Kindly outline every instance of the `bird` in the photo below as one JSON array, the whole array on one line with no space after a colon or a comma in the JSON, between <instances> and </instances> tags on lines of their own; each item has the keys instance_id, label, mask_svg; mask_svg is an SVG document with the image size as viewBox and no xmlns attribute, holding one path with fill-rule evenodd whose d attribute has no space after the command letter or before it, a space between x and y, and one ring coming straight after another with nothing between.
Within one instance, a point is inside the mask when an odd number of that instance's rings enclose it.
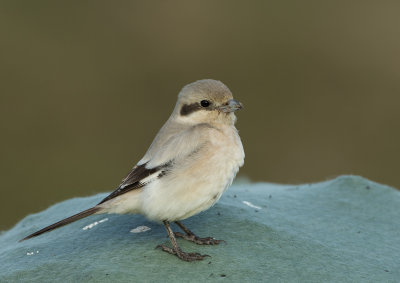
<instances>
[{"instance_id":1,"label":"bird","mask_svg":"<svg viewBox=\"0 0 400 283\"><path fill-rule=\"evenodd\" d=\"M212 237L200 238L185 226L181 221L208 209L218 201L223 193L232 183L239 169L244 163L245 154L241 140L235 125L237 119L234 112L243 108L243 104L234 99L232 94L228 87L220 81L209 79L203 79L191 83L183 87L179 93L177 101L171 115L159 131L142 159L138 162L115 190L93 207L57 222L31 234L20 240L26 240L94 214L140 214L152 221L163 223L171 243L172 247L162 244L156 247L185 261L191 261L202 260L209 255L192 252L184 252L178 245L176 238L182 238L200 245L216 245L224 241ZM184 232L174 232L171 228L172 221Z\"/></svg>"}]
</instances>

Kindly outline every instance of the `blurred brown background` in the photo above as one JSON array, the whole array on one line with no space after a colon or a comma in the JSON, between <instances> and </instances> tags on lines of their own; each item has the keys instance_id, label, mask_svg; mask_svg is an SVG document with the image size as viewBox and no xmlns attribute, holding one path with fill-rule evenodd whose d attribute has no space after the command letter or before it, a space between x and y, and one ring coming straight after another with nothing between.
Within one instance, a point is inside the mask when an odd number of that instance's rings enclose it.
<instances>
[{"instance_id":1,"label":"blurred brown background","mask_svg":"<svg viewBox=\"0 0 400 283\"><path fill-rule=\"evenodd\" d=\"M238 125L246 151L246 162L239 175L254 181L289 183L315 182L343 174L358 174L379 182L400 187L400 178L398 171L400 135L399 131L400 75L400 1L156 1L13 1L0 1L0 128L1 132L0 157L1 187L0 230L8 228L27 214L39 211L56 202L76 196L85 196L114 189L129 170L142 156L156 133L173 109L178 91L187 83L204 78L219 79L228 85L237 99L243 102L245 109L239 113Z\"/></svg>"}]
</instances>

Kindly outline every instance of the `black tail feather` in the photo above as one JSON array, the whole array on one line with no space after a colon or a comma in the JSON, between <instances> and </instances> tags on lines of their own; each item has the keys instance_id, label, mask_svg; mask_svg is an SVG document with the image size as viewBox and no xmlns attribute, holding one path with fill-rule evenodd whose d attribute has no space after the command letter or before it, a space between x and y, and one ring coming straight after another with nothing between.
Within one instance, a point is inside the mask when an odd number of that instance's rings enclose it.
<instances>
[{"instance_id":1,"label":"black tail feather","mask_svg":"<svg viewBox=\"0 0 400 283\"><path fill-rule=\"evenodd\" d=\"M69 217L62 220L46 227L40 230L35 232L20 240L19 242L35 237L41 234L45 233L63 226L76 221L80 219L84 218L93 214L100 210L100 208L95 206L86 210Z\"/></svg>"}]
</instances>

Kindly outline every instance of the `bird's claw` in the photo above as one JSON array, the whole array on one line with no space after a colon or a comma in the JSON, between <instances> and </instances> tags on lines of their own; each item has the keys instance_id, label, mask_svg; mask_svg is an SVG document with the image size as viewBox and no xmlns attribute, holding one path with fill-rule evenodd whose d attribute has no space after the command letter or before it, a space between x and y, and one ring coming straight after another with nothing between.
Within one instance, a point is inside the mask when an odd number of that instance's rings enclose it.
<instances>
[{"instance_id":1,"label":"bird's claw","mask_svg":"<svg viewBox=\"0 0 400 283\"><path fill-rule=\"evenodd\" d=\"M223 240L218 240L211 237L207 237L203 238L198 237L194 234L189 235L178 232L174 232L175 237L182 238L189 241L193 242L199 245L217 245L222 242L226 242Z\"/></svg>"},{"instance_id":2,"label":"bird's claw","mask_svg":"<svg viewBox=\"0 0 400 283\"><path fill-rule=\"evenodd\" d=\"M189 262L198 260L202 260L206 257L210 257L210 256L205 254L203 255L199 254L201 253L188 253L184 252L181 250L176 250L167 246L161 244L156 247L156 249L161 247L161 250L177 256L177 257L181 259Z\"/></svg>"}]
</instances>

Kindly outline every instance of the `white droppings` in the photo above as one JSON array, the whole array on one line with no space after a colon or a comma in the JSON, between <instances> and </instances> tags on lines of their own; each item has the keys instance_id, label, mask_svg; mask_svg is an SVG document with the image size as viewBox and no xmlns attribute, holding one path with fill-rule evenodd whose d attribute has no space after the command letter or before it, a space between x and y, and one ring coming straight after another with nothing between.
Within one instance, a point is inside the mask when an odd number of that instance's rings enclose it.
<instances>
[{"instance_id":1,"label":"white droppings","mask_svg":"<svg viewBox=\"0 0 400 283\"><path fill-rule=\"evenodd\" d=\"M86 230L90 229L99 224L104 222L108 221L108 218L104 218L104 219L97 221L86 226L82 228L82 230Z\"/></svg>"},{"instance_id":2,"label":"white droppings","mask_svg":"<svg viewBox=\"0 0 400 283\"><path fill-rule=\"evenodd\" d=\"M251 203L247 201L242 201L242 203L252 208L257 209L263 209L261 207L254 205Z\"/></svg>"},{"instance_id":3,"label":"white droppings","mask_svg":"<svg viewBox=\"0 0 400 283\"><path fill-rule=\"evenodd\" d=\"M26 254L27 256L31 256L35 254L34 250L33 252L27 252ZM37 250L36 253L37 254L40 252Z\"/></svg>"},{"instance_id":4,"label":"white droppings","mask_svg":"<svg viewBox=\"0 0 400 283\"><path fill-rule=\"evenodd\" d=\"M150 230L151 230L151 228L146 226L139 226L129 231L132 233L139 233L146 232Z\"/></svg>"}]
</instances>

